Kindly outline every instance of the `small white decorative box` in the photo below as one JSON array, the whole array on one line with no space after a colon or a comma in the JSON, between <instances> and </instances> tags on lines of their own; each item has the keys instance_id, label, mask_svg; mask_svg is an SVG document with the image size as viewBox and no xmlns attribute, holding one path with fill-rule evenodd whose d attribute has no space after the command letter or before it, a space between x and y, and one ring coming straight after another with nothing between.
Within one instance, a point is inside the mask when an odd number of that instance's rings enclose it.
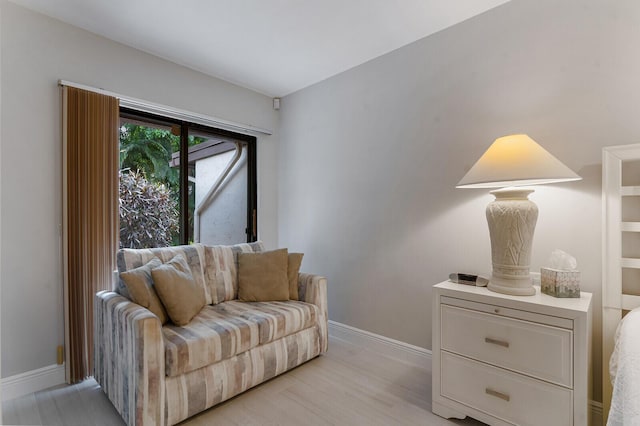
<instances>
[{"instance_id":1,"label":"small white decorative box","mask_svg":"<svg viewBox=\"0 0 640 426\"><path fill-rule=\"evenodd\" d=\"M561 298L580 298L580 271L571 271L548 268L541 268L541 289L542 293Z\"/></svg>"}]
</instances>

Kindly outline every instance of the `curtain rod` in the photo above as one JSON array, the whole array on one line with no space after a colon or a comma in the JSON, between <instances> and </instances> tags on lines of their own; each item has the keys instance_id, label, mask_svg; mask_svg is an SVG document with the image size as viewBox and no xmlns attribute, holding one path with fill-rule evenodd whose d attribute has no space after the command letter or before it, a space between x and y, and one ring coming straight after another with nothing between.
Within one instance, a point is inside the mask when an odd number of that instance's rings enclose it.
<instances>
[{"instance_id":1,"label":"curtain rod","mask_svg":"<svg viewBox=\"0 0 640 426\"><path fill-rule=\"evenodd\" d=\"M121 106L144 112L152 113L176 119L183 120L195 123L243 133L271 135L274 133L270 130L266 129L209 116L159 104L139 99L126 96L106 90L64 80L59 80L58 85L72 87L101 94L118 98Z\"/></svg>"}]
</instances>

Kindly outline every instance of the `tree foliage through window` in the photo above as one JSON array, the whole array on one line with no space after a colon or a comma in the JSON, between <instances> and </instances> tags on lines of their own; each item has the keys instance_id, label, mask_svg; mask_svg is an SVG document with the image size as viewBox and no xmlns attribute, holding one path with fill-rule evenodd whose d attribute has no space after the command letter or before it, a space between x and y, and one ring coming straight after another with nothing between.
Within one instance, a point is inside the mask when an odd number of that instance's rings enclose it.
<instances>
[{"instance_id":1,"label":"tree foliage through window","mask_svg":"<svg viewBox=\"0 0 640 426\"><path fill-rule=\"evenodd\" d=\"M120 231L121 247L142 248L178 244L180 240L179 214L180 190L180 171L177 165L172 166L172 156L180 151L179 126L177 133L169 129L147 126L126 122L120 128L121 219L122 225ZM176 212L178 218L173 225L173 216L169 217L171 225L164 224L155 214L160 211L172 215ZM188 147L206 141L203 137L188 135ZM193 211L195 200L191 184L188 193L189 212ZM157 230L148 229L156 223L161 227ZM134 195L147 198L134 201ZM189 225L193 227L193 218L189 216ZM149 210L139 210L143 206ZM155 207L156 203L163 204ZM165 204L170 202L171 206Z\"/></svg>"},{"instance_id":2,"label":"tree foliage through window","mask_svg":"<svg viewBox=\"0 0 640 426\"><path fill-rule=\"evenodd\" d=\"M163 184L149 182L140 171L124 170L119 173L120 181L119 185L120 197L120 248L140 248L169 246L173 244L175 236L179 230L179 217L178 204L168 187Z\"/></svg>"},{"instance_id":3,"label":"tree foliage through window","mask_svg":"<svg viewBox=\"0 0 640 426\"><path fill-rule=\"evenodd\" d=\"M179 169L170 165L173 153L179 151L180 138L167 130L128 123L123 123L120 132L120 247L139 248L168 246L177 243L179 236Z\"/></svg>"}]
</instances>

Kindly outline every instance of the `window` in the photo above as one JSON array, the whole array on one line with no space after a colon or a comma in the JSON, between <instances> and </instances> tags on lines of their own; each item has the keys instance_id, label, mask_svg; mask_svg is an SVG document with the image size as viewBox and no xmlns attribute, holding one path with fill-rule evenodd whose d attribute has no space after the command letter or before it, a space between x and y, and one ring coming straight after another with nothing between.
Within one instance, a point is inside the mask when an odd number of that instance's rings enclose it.
<instances>
[{"instance_id":1,"label":"window","mask_svg":"<svg viewBox=\"0 0 640 426\"><path fill-rule=\"evenodd\" d=\"M250 136L128 109L120 109L120 247L139 248L154 247L202 242L208 244L230 244L255 241L257 236L256 203L256 139Z\"/></svg>"}]
</instances>

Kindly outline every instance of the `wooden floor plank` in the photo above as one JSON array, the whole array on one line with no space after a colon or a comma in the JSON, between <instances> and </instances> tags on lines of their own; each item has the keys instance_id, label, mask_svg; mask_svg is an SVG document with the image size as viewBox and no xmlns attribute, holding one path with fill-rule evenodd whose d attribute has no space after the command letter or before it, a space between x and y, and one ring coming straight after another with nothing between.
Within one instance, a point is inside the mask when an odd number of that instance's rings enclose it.
<instances>
[{"instance_id":1,"label":"wooden floor plank","mask_svg":"<svg viewBox=\"0 0 640 426\"><path fill-rule=\"evenodd\" d=\"M9 400L7 401L3 401L2 406L2 414L3 418L1 424L19 424L19 422L15 406L15 402L18 400Z\"/></svg>"},{"instance_id":2,"label":"wooden floor plank","mask_svg":"<svg viewBox=\"0 0 640 426\"><path fill-rule=\"evenodd\" d=\"M53 399L55 388L35 393L35 397L37 402L37 408L44 423L53 426L63 425L58 408Z\"/></svg>"},{"instance_id":3,"label":"wooden floor plank","mask_svg":"<svg viewBox=\"0 0 640 426\"><path fill-rule=\"evenodd\" d=\"M83 403L78 391L78 385L72 386L62 386L53 390L52 399L57 408L62 424L66 426L92 426L95 424L94 413L91 413Z\"/></svg>"},{"instance_id":4,"label":"wooden floor plank","mask_svg":"<svg viewBox=\"0 0 640 426\"><path fill-rule=\"evenodd\" d=\"M419 368L337 339L331 339L328 353L183 422L182 426L201 426L214 424L246 426L329 425L423 425L428 426L483 425L472 419L450 421L431 414L431 374L429 367ZM92 379L73 386L61 386L2 403L4 424L107 426L125 424L96 382Z\"/></svg>"},{"instance_id":5,"label":"wooden floor plank","mask_svg":"<svg viewBox=\"0 0 640 426\"><path fill-rule=\"evenodd\" d=\"M34 393L26 396L15 401L15 407L18 419L17 423L22 424L37 425L43 423L39 412L37 409L37 403Z\"/></svg>"},{"instance_id":6,"label":"wooden floor plank","mask_svg":"<svg viewBox=\"0 0 640 426\"><path fill-rule=\"evenodd\" d=\"M77 385L77 390L83 404L91 414L94 426L112 426L125 425L124 421L120 419L119 415L115 408L110 402L98 384L95 380L87 380ZM121 420L118 423L115 419Z\"/></svg>"}]
</instances>

